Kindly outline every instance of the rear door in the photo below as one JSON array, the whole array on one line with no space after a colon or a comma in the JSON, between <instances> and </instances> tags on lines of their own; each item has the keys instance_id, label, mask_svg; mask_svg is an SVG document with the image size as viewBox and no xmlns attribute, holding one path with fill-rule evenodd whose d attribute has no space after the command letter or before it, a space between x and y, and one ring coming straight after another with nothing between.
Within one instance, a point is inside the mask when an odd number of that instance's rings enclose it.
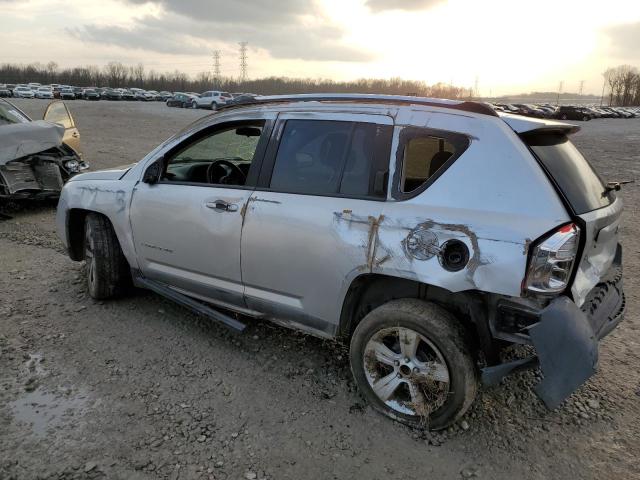
<instances>
[{"instance_id":1,"label":"rear door","mask_svg":"<svg viewBox=\"0 0 640 480\"><path fill-rule=\"evenodd\" d=\"M320 335L333 335L338 324L343 296L352 279L371 270L375 254L372 239L383 212L392 132L392 118L381 115L286 113L279 117L260 176L258 187L251 196L246 211L242 236L242 271L247 307L269 314L274 320L283 319Z\"/></svg>"},{"instance_id":2,"label":"rear door","mask_svg":"<svg viewBox=\"0 0 640 480\"><path fill-rule=\"evenodd\" d=\"M65 127L65 131L63 141L66 144L79 154L81 154L80 149L80 134L68 109L64 102L60 101L54 101L49 104L44 114L43 119L50 122L59 124Z\"/></svg>"}]
</instances>

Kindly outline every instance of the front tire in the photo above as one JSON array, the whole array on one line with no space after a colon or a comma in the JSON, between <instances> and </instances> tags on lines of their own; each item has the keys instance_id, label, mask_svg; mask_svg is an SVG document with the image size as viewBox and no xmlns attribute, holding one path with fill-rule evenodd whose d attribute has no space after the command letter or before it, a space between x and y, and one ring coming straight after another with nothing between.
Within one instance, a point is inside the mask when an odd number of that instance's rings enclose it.
<instances>
[{"instance_id":1,"label":"front tire","mask_svg":"<svg viewBox=\"0 0 640 480\"><path fill-rule=\"evenodd\" d=\"M417 299L401 299L389 302L371 312L358 324L351 339L350 354L351 369L359 389L374 409L393 419L410 426L435 430L446 428L460 418L474 401L478 385L476 366L470 349L465 339L464 329L454 316L437 305Z\"/></svg>"},{"instance_id":2,"label":"front tire","mask_svg":"<svg viewBox=\"0 0 640 480\"><path fill-rule=\"evenodd\" d=\"M91 297L95 299L104 299L116 297L122 295L131 286L131 276L128 263L122 251L110 221L102 215L91 213L86 216L85 229L84 254L86 265L87 288Z\"/></svg>"}]
</instances>

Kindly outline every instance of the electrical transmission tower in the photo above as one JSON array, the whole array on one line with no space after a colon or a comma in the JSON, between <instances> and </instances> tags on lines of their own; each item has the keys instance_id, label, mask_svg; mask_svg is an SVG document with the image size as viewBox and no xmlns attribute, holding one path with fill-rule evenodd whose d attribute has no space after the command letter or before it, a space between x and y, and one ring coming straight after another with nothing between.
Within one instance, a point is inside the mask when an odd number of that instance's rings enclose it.
<instances>
[{"instance_id":1,"label":"electrical transmission tower","mask_svg":"<svg viewBox=\"0 0 640 480\"><path fill-rule=\"evenodd\" d=\"M240 80L244 83L247 79L247 50L248 42L244 41L239 43L240 49Z\"/></svg>"},{"instance_id":2,"label":"electrical transmission tower","mask_svg":"<svg viewBox=\"0 0 640 480\"><path fill-rule=\"evenodd\" d=\"M220 63L221 51L219 50L214 50L213 53L213 57L214 79L214 83L216 87L219 83L221 74L220 69Z\"/></svg>"}]
</instances>

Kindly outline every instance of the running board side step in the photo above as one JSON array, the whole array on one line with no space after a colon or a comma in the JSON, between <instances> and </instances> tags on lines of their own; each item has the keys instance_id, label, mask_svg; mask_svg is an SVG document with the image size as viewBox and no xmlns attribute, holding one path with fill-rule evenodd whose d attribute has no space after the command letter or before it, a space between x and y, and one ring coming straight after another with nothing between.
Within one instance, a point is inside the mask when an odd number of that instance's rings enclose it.
<instances>
[{"instance_id":1,"label":"running board side step","mask_svg":"<svg viewBox=\"0 0 640 480\"><path fill-rule=\"evenodd\" d=\"M246 328L246 324L232 318L192 298L177 292L161 283L144 277L137 273L133 273L133 280L135 285L148 289L191 310L196 313L202 315L222 324L234 331L241 332Z\"/></svg>"}]
</instances>

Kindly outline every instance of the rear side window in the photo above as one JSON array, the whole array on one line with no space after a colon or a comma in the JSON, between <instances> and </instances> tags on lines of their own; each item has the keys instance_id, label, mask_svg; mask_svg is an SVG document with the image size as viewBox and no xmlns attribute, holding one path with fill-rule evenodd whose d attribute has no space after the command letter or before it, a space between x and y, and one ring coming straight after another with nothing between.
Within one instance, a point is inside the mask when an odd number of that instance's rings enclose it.
<instances>
[{"instance_id":1,"label":"rear side window","mask_svg":"<svg viewBox=\"0 0 640 480\"><path fill-rule=\"evenodd\" d=\"M468 138L464 135L452 132L430 129L411 127L405 127L400 134L397 156L396 181L394 181L394 197L401 199L410 198L425 190L442 172L466 150L469 144Z\"/></svg>"},{"instance_id":2,"label":"rear side window","mask_svg":"<svg viewBox=\"0 0 640 480\"><path fill-rule=\"evenodd\" d=\"M576 214L582 214L609 205L614 197L612 193L604 194L605 187L602 181L590 164L573 144L565 134L536 134L524 136L524 140L540 161L573 209Z\"/></svg>"},{"instance_id":3,"label":"rear side window","mask_svg":"<svg viewBox=\"0 0 640 480\"><path fill-rule=\"evenodd\" d=\"M391 128L375 124L340 121L300 120L288 120L285 125L276 156L270 184L271 190L292 193L384 198L385 194L385 177L388 167L389 150L383 148L376 155L376 148L383 133L391 133Z\"/></svg>"}]
</instances>

